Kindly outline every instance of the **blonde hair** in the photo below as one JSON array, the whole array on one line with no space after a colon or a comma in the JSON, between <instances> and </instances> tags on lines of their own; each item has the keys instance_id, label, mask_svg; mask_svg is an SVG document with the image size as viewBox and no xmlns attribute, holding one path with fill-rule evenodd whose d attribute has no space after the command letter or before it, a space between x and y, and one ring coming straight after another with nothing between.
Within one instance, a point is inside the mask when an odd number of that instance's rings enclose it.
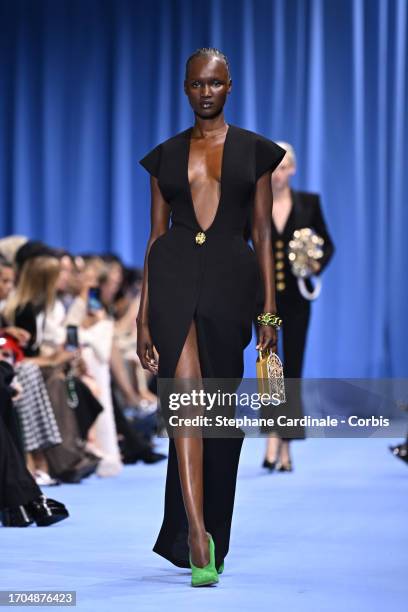
<instances>
[{"instance_id":1,"label":"blonde hair","mask_svg":"<svg viewBox=\"0 0 408 612\"><path fill-rule=\"evenodd\" d=\"M288 152L284 159L290 162L296 167L296 155L294 149L292 145L284 141L277 141L276 144L277 144Z\"/></svg>"},{"instance_id":2,"label":"blonde hair","mask_svg":"<svg viewBox=\"0 0 408 612\"><path fill-rule=\"evenodd\" d=\"M96 279L98 285L106 280L109 271L109 267L101 257L96 255L86 258L84 261L84 269L91 269L94 271Z\"/></svg>"},{"instance_id":3,"label":"blonde hair","mask_svg":"<svg viewBox=\"0 0 408 612\"><path fill-rule=\"evenodd\" d=\"M56 257L48 256L36 256L29 259L25 262L20 273L17 285L15 290L7 301L3 311L5 317L9 324L14 323L15 315L17 308L22 307L30 303L46 312L51 309L54 304L56 295L56 286L60 270L60 261Z\"/></svg>"},{"instance_id":4,"label":"blonde hair","mask_svg":"<svg viewBox=\"0 0 408 612\"><path fill-rule=\"evenodd\" d=\"M10 263L14 263L15 256L20 247L28 241L27 237L17 235L13 235L0 239L0 254Z\"/></svg>"}]
</instances>

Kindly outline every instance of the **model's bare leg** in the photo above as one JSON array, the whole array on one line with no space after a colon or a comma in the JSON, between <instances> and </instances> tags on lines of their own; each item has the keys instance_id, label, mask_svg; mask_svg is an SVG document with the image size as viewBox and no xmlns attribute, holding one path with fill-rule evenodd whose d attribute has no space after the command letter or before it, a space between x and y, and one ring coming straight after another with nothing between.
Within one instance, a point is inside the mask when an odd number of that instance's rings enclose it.
<instances>
[{"instance_id":1,"label":"model's bare leg","mask_svg":"<svg viewBox=\"0 0 408 612\"><path fill-rule=\"evenodd\" d=\"M281 442L281 439L276 435L272 435L267 438L266 451L266 459L272 463L277 461Z\"/></svg>"},{"instance_id":2,"label":"model's bare leg","mask_svg":"<svg viewBox=\"0 0 408 612\"><path fill-rule=\"evenodd\" d=\"M189 535L188 540L192 562L197 567L203 567L209 563L208 537L205 529L203 513L203 440L200 436L191 437L178 435L174 439L178 462L178 466L183 499L189 526ZM190 327L175 373L175 378L201 380L201 372L195 323L194 320Z\"/></svg>"},{"instance_id":3,"label":"model's bare leg","mask_svg":"<svg viewBox=\"0 0 408 612\"><path fill-rule=\"evenodd\" d=\"M291 461L289 449L289 445L290 441L287 439L283 439L282 442L280 450L280 460L281 464L287 466L290 462Z\"/></svg>"}]
</instances>

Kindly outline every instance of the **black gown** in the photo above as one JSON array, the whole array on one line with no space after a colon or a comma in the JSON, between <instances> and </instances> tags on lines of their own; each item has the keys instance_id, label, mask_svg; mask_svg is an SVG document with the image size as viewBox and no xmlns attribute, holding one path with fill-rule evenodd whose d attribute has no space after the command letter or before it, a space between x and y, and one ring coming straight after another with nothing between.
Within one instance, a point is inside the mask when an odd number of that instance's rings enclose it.
<instances>
[{"instance_id":1,"label":"black gown","mask_svg":"<svg viewBox=\"0 0 408 612\"><path fill-rule=\"evenodd\" d=\"M188 176L188 165L192 127L159 144L139 162L157 179L160 190L171 209L171 228L152 244L148 258L148 321L153 343L159 354L158 377L172 379L193 318L196 326L202 378L242 379L244 366L243 353L252 336L252 320L260 277L256 255L242 236L249 211L253 204L256 182L265 172L274 170L286 153L275 143L257 134L230 124L224 144L220 182L220 197L214 221L205 232L205 241L201 244L196 241L197 234L203 232L196 217ZM203 439L204 521L214 540L217 566L221 563L228 551L237 470L243 438L207 438ZM163 524L153 550L180 567L189 567L188 525L182 497L174 441L170 438Z\"/></svg>"}]
</instances>

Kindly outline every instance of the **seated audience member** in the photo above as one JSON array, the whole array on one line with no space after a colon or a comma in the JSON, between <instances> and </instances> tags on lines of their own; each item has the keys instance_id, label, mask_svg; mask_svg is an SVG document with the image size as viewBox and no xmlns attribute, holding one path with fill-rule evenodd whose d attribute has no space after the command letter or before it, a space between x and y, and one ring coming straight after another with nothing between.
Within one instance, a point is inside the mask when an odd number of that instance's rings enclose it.
<instances>
[{"instance_id":1,"label":"seated audience member","mask_svg":"<svg viewBox=\"0 0 408 612\"><path fill-rule=\"evenodd\" d=\"M40 243L27 243L18 251L16 256L18 279L15 291L8 300L2 312L7 321L25 329L30 333L30 340L24 348L26 359L17 370L17 376L27 393L34 380L39 385L38 370L33 371L33 366L40 366L51 406L42 398L36 397L35 411L23 402L17 403L27 451L38 450L33 459L36 468L45 471L45 462L52 475L64 481L75 482L95 471L97 464L96 458L87 457L81 443L75 416L68 404L66 377L64 372L65 366L76 359L78 354L64 350L61 345L52 352L42 355L41 348L47 317L53 317L56 306L56 284L60 270L59 261L52 250ZM55 437L59 429L62 439L57 443ZM40 415L44 422L43 426L35 428L34 425L41 422Z\"/></svg>"},{"instance_id":2,"label":"seated audience member","mask_svg":"<svg viewBox=\"0 0 408 612\"><path fill-rule=\"evenodd\" d=\"M12 263L7 261L1 254L0 256L0 313L4 305L5 301L13 289L15 280L15 275Z\"/></svg>"},{"instance_id":3,"label":"seated audience member","mask_svg":"<svg viewBox=\"0 0 408 612\"><path fill-rule=\"evenodd\" d=\"M87 258L84 271L88 279L92 279L92 287L99 289L93 301L88 304L87 315L79 329L79 336L83 359L85 363L87 372L95 382L99 391L99 400L103 408L90 432L90 442L94 443L95 450L101 453L102 457L97 469L97 475L104 477L115 476L120 472L123 466L118 441L118 436L115 423L111 391L110 365L112 352L113 330L113 323L100 299L100 288L101 282L106 280L107 274L106 266L100 258Z\"/></svg>"},{"instance_id":4,"label":"seated audience member","mask_svg":"<svg viewBox=\"0 0 408 612\"><path fill-rule=\"evenodd\" d=\"M61 443L62 439L55 420L54 415L41 373L37 365L23 362L24 354L21 349L27 346L32 335L26 330L15 326L9 326L0 312L0 332L3 347L8 343L8 351L14 355L13 360L23 384L21 393L17 404L20 417L24 422L21 427L24 438L21 442L26 450L29 467L38 485L46 485L59 484L56 480L51 478L48 473L48 466L41 449ZM14 270L11 263L0 259L0 301L2 310L9 296L14 288ZM19 344L13 346L10 337L15 339ZM37 432L46 432L42 434Z\"/></svg>"},{"instance_id":5,"label":"seated audience member","mask_svg":"<svg viewBox=\"0 0 408 612\"><path fill-rule=\"evenodd\" d=\"M7 301L6 312L10 314L11 306L16 297L13 322L17 320L20 328L5 321L8 331L16 330L24 351L24 359L16 365L17 375L24 391L16 404L21 423L22 439L27 456L27 465L40 485L58 484L59 480L75 482L95 471L101 476L113 476L121 470L122 462L133 463L140 460L150 464L164 459L165 455L154 452L151 441L135 430L118 406L112 402L111 371L127 405L141 406L146 399L140 395L118 350L112 332L113 320L107 313L113 311L114 299L123 278L123 266L117 257L106 256L106 262L96 255L89 258L74 257L65 251L52 249L40 241L26 241L16 254L17 288ZM84 345L84 358L71 357L63 348L66 340L68 325L77 327L79 339ZM89 306L89 293L92 288L98 290L103 312L94 312ZM21 286L28 287L27 276L36 287L26 303L21 296ZM46 290L45 308L36 299L42 292L37 290L40 283ZM52 264L59 263L59 274L51 274ZM73 462L72 450L80 456Z\"/></svg>"},{"instance_id":6,"label":"seated audience member","mask_svg":"<svg viewBox=\"0 0 408 612\"><path fill-rule=\"evenodd\" d=\"M20 391L13 381L14 374L12 365L8 361L9 357L4 350L0 357L0 519L4 527L23 527L28 526L35 522L39 526L49 526L70 516L64 504L49 498L42 494L41 490L26 467L23 453L19 447L18 425L13 404Z\"/></svg>"},{"instance_id":7,"label":"seated audience member","mask_svg":"<svg viewBox=\"0 0 408 612\"><path fill-rule=\"evenodd\" d=\"M121 260L118 256L111 253L107 253L101 256L101 260L104 262L105 266L104 274L100 277L100 286L101 300L109 314L113 316L113 311L114 299L122 284L124 277L124 266Z\"/></svg>"},{"instance_id":8,"label":"seated audience member","mask_svg":"<svg viewBox=\"0 0 408 612\"><path fill-rule=\"evenodd\" d=\"M13 326L7 326L7 323L1 314L7 300L14 287L15 273L12 264L6 260L3 256L0 256L0 330L4 333L6 333L15 338L22 347L27 344L30 338L30 333L23 329Z\"/></svg>"},{"instance_id":9,"label":"seated audience member","mask_svg":"<svg viewBox=\"0 0 408 612\"><path fill-rule=\"evenodd\" d=\"M28 238L21 236L16 235L12 235L0 239L0 257L12 264L15 260L16 253L27 241L28 243Z\"/></svg>"},{"instance_id":10,"label":"seated audience member","mask_svg":"<svg viewBox=\"0 0 408 612\"><path fill-rule=\"evenodd\" d=\"M138 398L129 380L120 355L114 340L114 320L108 314L113 305L113 299L116 294L120 268L116 261L108 269L100 258L87 256L86 261L87 275L94 274L94 284L100 298L99 302L92 301L89 306L87 319L80 330L81 342L83 346L83 356L87 366L87 370L93 377L101 392L101 401L104 406L104 414L99 416L94 432L94 443L99 450L111 457L111 466L107 460L98 469L98 473L109 475L114 466L112 460L115 456L117 446L119 453L118 434L122 437L123 459L126 463L141 460L147 463L153 463L163 459L164 455L154 452L150 439L147 443L141 435L134 431L113 401L111 385L111 372L124 397L129 405L137 405ZM110 271L114 277L109 279Z\"/></svg>"}]
</instances>

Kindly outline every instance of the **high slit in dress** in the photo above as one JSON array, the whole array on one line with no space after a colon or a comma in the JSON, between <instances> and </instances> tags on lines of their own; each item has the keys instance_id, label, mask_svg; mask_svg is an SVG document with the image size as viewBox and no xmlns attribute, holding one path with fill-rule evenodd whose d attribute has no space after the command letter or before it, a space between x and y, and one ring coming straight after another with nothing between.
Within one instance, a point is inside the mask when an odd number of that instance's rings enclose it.
<instances>
[{"instance_id":1,"label":"high slit in dress","mask_svg":"<svg viewBox=\"0 0 408 612\"><path fill-rule=\"evenodd\" d=\"M148 255L148 322L153 343L159 353L158 378L170 379L174 377L175 370L192 321L196 324L202 378L242 379L244 366L243 351L251 340L253 315L260 277L256 255L243 236L247 218L253 204L256 182L266 171L273 171L285 155L285 150L263 136L229 124L222 154L220 196L217 210L211 226L204 233L196 217L188 176L188 165L192 128L187 129L157 146L140 161L143 167L157 179L160 190L171 209L171 225L168 231L155 240ZM228 551L237 472L243 437L203 438L204 523L214 540L217 566L222 562ZM179 567L189 567L188 524L182 496L174 441L170 438L163 523L153 550ZM200 244L195 238L200 232L205 234L205 241Z\"/></svg>"}]
</instances>

